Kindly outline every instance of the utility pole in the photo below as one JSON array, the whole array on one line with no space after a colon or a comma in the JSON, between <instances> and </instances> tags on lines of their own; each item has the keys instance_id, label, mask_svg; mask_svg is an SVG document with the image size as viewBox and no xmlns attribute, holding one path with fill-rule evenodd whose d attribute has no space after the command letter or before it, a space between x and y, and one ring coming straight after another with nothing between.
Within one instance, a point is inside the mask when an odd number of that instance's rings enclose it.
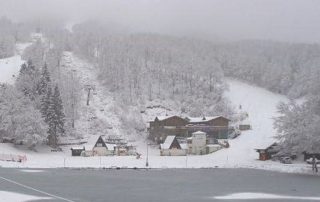
<instances>
[{"instance_id":1,"label":"utility pole","mask_svg":"<svg viewBox=\"0 0 320 202\"><path fill-rule=\"evenodd\" d=\"M72 79L72 90L71 88L72 92L71 93L72 101L71 105L72 109L72 128L75 128L75 102L74 87L74 74L76 70L73 69L71 73Z\"/></svg>"},{"instance_id":2,"label":"utility pole","mask_svg":"<svg viewBox=\"0 0 320 202\"><path fill-rule=\"evenodd\" d=\"M94 90L95 88L95 86L93 85L86 85L85 87L88 92L87 97L86 105L89 106L90 102L90 98L91 90Z\"/></svg>"},{"instance_id":3,"label":"utility pole","mask_svg":"<svg viewBox=\"0 0 320 202\"><path fill-rule=\"evenodd\" d=\"M146 167L150 166L149 165L148 158L148 146L149 144L147 142L147 152L146 163Z\"/></svg>"}]
</instances>

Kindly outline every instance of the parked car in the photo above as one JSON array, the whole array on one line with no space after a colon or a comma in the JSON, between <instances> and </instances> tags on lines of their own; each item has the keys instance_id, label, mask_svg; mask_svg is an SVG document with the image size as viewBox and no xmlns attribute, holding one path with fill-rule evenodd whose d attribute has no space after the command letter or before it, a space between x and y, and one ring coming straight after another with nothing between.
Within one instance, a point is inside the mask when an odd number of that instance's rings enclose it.
<instances>
[{"instance_id":1,"label":"parked car","mask_svg":"<svg viewBox=\"0 0 320 202\"><path fill-rule=\"evenodd\" d=\"M292 160L294 160L298 157L297 156L296 154L284 153L279 152L277 153L272 155L271 158L273 161L279 161L277 160L281 161L282 158L288 157Z\"/></svg>"},{"instance_id":2,"label":"parked car","mask_svg":"<svg viewBox=\"0 0 320 202\"><path fill-rule=\"evenodd\" d=\"M310 158L305 161L309 164L313 164L313 158ZM320 164L320 160L316 158L315 160L317 164Z\"/></svg>"},{"instance_id":3,"label":"parked car","mask_svg":"<svg viewBox=\"0 0 320 202\"><path fill-rule=\"evenodd\" d=\"M242 132L238 129L235 129L235 130L231 132L228 136L229 139L234 139L240 135L241 133Z\"/></svg>"},{"instance_id":4,"label":"parked car","mask_svg":"<svg viewBox=\"0 0 320 202\"><path fill-rule=\"evenodd\" d=\"M63 151L62 148L59 147L51 149L51 152L62 152Z\"/></svg>"},{"instance_id":5,"label":"parked car","mask_svg":"<svg viewBox=\"0 0 320 202\"><path fill-rule=\"evenodd\" d=\"M292 160L291 157L287 156L286 157L282 157L280 160L281 163L286 164L292 164Z\"/></svg>"}]
</instances>

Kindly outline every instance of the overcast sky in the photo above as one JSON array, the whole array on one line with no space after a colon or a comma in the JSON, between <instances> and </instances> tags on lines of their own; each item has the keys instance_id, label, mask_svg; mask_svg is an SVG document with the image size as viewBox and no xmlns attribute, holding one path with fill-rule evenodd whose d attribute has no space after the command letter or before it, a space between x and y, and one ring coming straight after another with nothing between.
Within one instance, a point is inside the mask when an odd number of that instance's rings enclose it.
<instances>
[{"instance_id":1,"label":"overcast sky","mask_svg":"<svg viewBox=\"0 0 320 202\"><path fill-rule=\"evenodd\" d=\"M98 18L111 22L118 23L129 28L134 31L145 32L155 32L167 34L184 35L194 35L214 39L216 38L229 40L250 39L268 39L282 41L320 43L320 0L0 0L0 15L6 15L11 18L20 19L26 19L31 18L40 19L47 16L63 17L73 21L80 21L89 18Z\"/></svg>"}]
</instances>

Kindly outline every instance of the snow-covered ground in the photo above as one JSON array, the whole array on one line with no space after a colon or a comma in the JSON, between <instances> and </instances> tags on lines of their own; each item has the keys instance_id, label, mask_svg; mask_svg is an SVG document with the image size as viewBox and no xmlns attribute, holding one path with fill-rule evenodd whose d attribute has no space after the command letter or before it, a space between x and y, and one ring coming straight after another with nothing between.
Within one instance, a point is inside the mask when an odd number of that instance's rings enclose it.
<instances>
[{"instance_id":1,"label":"snow-covered ground","mask_svg":"<svg viewBox=\"0 0 320 202\"><path fill-rule=\"evenodd\" d=\"M44 201L47 200L53 199L49 197L42 197L29 195L17 193L5 191L0 191L0 202L9 202L7 201L14 202L22 202L44 200Z\"/></svg>"},{"instance_id":2,"label":"snow-covered ground","mask_svg":"<svg viewBox=\"0 0 320 202\"><path fill-rule=\"evenodd\" d=\"M121 123L119 119L119 116L116 111L116 105L113 97L111 93L106 90L103 86L98 80L98 76L97 72L94 68L93 65L75 56L70 52L64 52L62 60L62 65L65 69L64 70L74 74L75 77L79 78L80 84L82 89L81 92L80 109L84 110L79 111L79 115L80 119L75 121L75 128L77 128L77 132L84 136L99 135L107 135L111 134L116 135L122 135L120 133ZM90 98L89 107L87 104L88 86L92 87L93 89L90 94Z\"/></svg>"},{"instance_id":3,"label":"snow-covered ground","mask_svg":"<svg viewBox=\"0 0 320 202\"><path fill-rule=\"evenodd\" d=\"M273 117L277 116L276 105L281 101L287 102L287 98L281 95L272 93L262 88L254 86L232 79L227 79L230 89L226 95L236 107L241 105L242 110L248 112L249 118L252 125L252 130L243 133L238 137L230 141L230 148L221 150L212 154L200 156L167 157L161 156L157 146L149 146L148 153L149 167L154 168L206 168L210 167L235 168L253 168L282 171L287 172L311 172L310 167L303 163L297 163L290 165L281 164L278 162L267 161L263 162L257 160L258 154L254 149L267 147L274 142L275 131L273 128ZM125 137L129 134L122 134L121 123L116 103L112 94L106 90L97 78L97 72L92 65L69 52L65 52L62 61L64 65L65 71L73 72L80 80L81 86L92 85L95 89L90 101L90 106L86 106L86 98L87 94L85 88L83 88L81 104L80 120L76 120L76 125L77 131L85 136L98 135L120 135ZM135 156L87 157L71 157L70 146L62 147L64 152L51 152L49 147L40 147L38 153L15 147L9 144L0 144L0 153L26 155L28 160L22 163L8 162L0 161L0 166L11 167L47 168L56 167L141 167L145 167L146 163L147 149L145 139L139 138L131 144L138 146L137 151L142 154L142 158L137 160ZM90 122L86 121L91 118Z\"/></svg>"},{"instance_id":4,"label":"snow-covered ground","mask_svg":"<svg viewBox=\"0 0 320 202\"><path fill-rule=\"evenodd\" d=\"M32 44L33 43L17 43L16 46L15 55L11 57L2 59L0 59L0 83L4 83L13 84L17 76L21 66L21 65L26 61L22 60L21 56L23 52L28 46Z\"/></svg>"},{"instance_id":5,"label":"snow-covered ground","mask_svg":"<svg viewBox=\"0 0 320 202\"><path fill-rule=\"evenodd\" d=\"M235 193L233 194L232 194L224 196L217 196L213 197L214 199L223 200L264 200L268 199L277 200L294 200L313 201L319 201L320 199L320 197L307 197L303 196L303 197L296 196L280 195L264 193Z\"/></svg>"}]
</instances>

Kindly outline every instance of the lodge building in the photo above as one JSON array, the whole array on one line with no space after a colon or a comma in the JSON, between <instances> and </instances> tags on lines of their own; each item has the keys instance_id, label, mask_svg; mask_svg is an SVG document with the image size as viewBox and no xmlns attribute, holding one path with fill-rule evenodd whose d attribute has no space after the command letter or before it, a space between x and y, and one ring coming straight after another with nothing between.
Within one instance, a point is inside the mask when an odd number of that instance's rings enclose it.
<instances>
[{"instance_id":1,"label":"lodge building","mask_svg":"<svg viewBox=\"0 0 320 202\"><path fill-rule=\"evenodd\" d=\"M222 116L206 117L188 117L184 118L177 116L166 116L162 117L157 117L152 121L149 122L149 126L148 130L149 134L149 138L159 144L164 142L167 136L174 136L186 138L191 137L194 132L198 131L202 131L206 133L209 142L219 139L227 139L229 133L231 129L229 125L230 120Z\"/></svg>"}]
</instances>

